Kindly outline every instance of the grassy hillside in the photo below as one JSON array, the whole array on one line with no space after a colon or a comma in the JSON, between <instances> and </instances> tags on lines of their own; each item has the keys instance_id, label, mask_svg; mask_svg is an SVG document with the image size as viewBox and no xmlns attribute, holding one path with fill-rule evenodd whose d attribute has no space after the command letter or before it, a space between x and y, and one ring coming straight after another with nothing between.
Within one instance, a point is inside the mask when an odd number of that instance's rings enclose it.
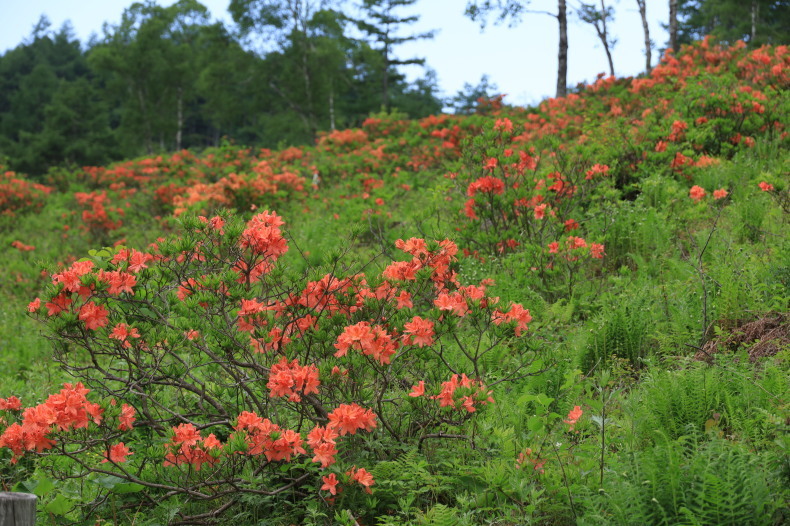
<instances>
[{"instance_id":1,"label":"grassy hillside","mask_svg":"<svg viewBox=\"0 0 790 526\"><path fill-rule=\"evenodd\" d=\"M0 431L0 480L5 488L38 493L42 524L614 524L779 524L788 520L788 318L790 175L790 53L787 48L718 48L703 41L665 58L648 78L599 80L574 94L525 109L488 100L474 117L440 115L413 122L393 113L372 116L359 128L323 135L314 147L259 151L230 144L198 154L187 151L103 167L51 171L41 184L7 171L0 182L0 295ZM81 381L90 392L61 385Z\"/></svg>"}]
</instances>

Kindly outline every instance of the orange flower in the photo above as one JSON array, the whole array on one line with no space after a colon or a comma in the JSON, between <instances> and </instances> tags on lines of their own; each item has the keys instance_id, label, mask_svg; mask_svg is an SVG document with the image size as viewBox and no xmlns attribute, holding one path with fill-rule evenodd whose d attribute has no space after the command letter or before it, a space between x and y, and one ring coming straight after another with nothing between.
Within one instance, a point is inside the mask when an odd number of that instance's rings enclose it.
<instances>
[{"instance_id":1,"label":"orange flower","mask_svg":"<svg viewBox=\"0 0 790 526\"><path fill-rule=\"evenodd\" d=\"M701 187L695 184L690 190L689 197L696 202L698 202L704 198L706 194L705 190Z\"/></svg>"},{"instance_id":2,"label":"orange flower","mask_svg":"<svg viewBox=\"0 0 790 526\"><path fill-rule=\"evenodd\" d=\"M721 199L726 198L728 194L727 190L723 188L716 190L714 190L713 195L714 199L718 200Z\"/></svg>"},{"instance_id":3,"label":"orange flower","mask_svg":"<svg viewBox=\"0 0 790 526\"><path fill-rule=\"evenodd\" d=\"M590 253L592 258L602 259L604 255L604 244L591 243L589 249L590 247Z\"/></svg>"},{"instance_id":4,"label":"orange flower","mask_svg":"<svg viewBox=\"0 0 790 526\"><path fill-rule=\"evenodd\" d=\"M364 486L367 493L371 493L370 486L374 485L374 480L371 474L363 468L357 469L354 465L346 474L361 485Z\"/></svg>"},{"instance_id":5,"label":"orange flower","mask_svg":"<svg viewBox=\"0 0 790 526\"><path fill-rule=\"evenodd\" d=\"M337 491L336 487L338 483L335 473L331 473L330 475L322 477L324 484L319 489L329 491L332 495L336 495Z\"/></svg>"},{"instance_id":6,"label":"orange flower","mask_svg":"<svg viewBox=\"0 0 790 526\"><path fill-rule=\"evenodd\" d=\"M125 443L121 442L110 447L109 451L105 453L105 458L102 463L110 462L117 463L122 463L126 462L126 457L133 454L124 444Z\"/></svg>"},{"instance_id":7,"label":"orange flower","mask_svg":"<svg viewBox=\"0 0 790 526\"><path fill-rule=\"evenodd\" d=\"M108 310L102 306L97 305L91 301L89 301L82 306L79 313L79 319L85 322L86 328L90 330L95 330L108 324Z\"/></svg>"},{"instance_id":8,"label":"orange flower","mask_svg":"<svg viewBox=\"0 0 790 526\"><path fill-rule=\"evenodd\" d=\"M570 425L569 430L574 430L574 427L580 417L582 416L583 412L579 406L574 406L574 408L569 412L566 420L562 420L566 423Z\"/></svg>"},{"instance_id":9,"label":"orange flower","mask_svg":"<svg viewBox=\"0 0 790 526\"><path fill-rule=\"evenodd\" d=\"M411 397L418 397L423 396L425 392L425 388L424 381L420 381L418 384L413 386L412 391L409 395Z\"/></svg>"},{"instance_id":10,"label":"orange flower","mask_svg":"<svg viewBox=\"0 0 790 526\"><path fill-rule=\"evenodd\" d=\"M762 191L767 192L773 191L775 187L771 184L764 181L763 181L758 184L758 185Z\"/></svg>"},{"instance_id":11,"label":"orange flower","mask_svg":"<svg viewBox=\"0 0 790 526\"><path fill-rule=\"evenodd\" d=\"M409 337L410 343L419 347L429 346L433 344L434 329L434 325L432 321L427 319L423 319L418 316L414 316L411 322L404 324L404 331Z\"/></svg>"},{"instance_id":12,"label":"orange flower","mask_svg":"<svg viewBox=\"0 0 790 526\"><path fill-rule=\"evenodd\" d=\"M376 427L376 415L369 409L365 409L354 403L350 404L342 404L329 414L329 418L330 422L327 426L338 431L340 435L355 434L360 428L369 431Z\"/></svg>"},{"instance_id":13,"label":"orange flower","mask_svg":"<svg viewBox=\"0 0 790 526\"><path fill-rule=\"evenodd\" d=\"M119 424L118 429L123 431L132 429L135 418L136 411L135 411L134 407L124 403L121 409L121 413L119 416Z\"/></svg>"}]
</instances>

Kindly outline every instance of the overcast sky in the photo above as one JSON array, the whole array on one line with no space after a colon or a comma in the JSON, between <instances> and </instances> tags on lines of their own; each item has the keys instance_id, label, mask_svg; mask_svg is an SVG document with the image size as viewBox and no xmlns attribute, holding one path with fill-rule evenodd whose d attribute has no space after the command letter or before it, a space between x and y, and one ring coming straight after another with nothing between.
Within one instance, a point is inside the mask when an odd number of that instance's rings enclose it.
<instances>
[{"instance_id":1,"label":"overcast sky","mask_svg":"<svg viewBox=\"0 0 790 526\"><path fill-rule=\"evenodd\" d=\"M418 14L422 19L402 32L406 34L436 30L435 39L404 44L395 50L400 58L425 57L428 66L436 72L439 86L444 96L450 96L462 89L465 83L476 85L484 74L507 96L506 101L512 104L529 104L554 95L556 87L558 28L556 19L547 15L529 14L514 28L489 24L482 33L479 25L463 16L466 0L418 0L411 10L402 10L403 15ZM119 22L124 9L134 2L128 0L0 0L0 54L14 47L30 36L33 27L42 14L46 14L55 30L69 19L77 37L85 44L92 33L100 34L104 21L114 25ZM635 76L644 70L644 38L636 0L607 0L616 10L616 19L611 31L618 40L613 52L616 76ZM592 26L580 22L572 13L569 17L569 84L593 80L597 74L608 70L605 53ZM667 40L667 34L661 25L668 17L666 0L647 0L651 39L661 48ZM231 22L226 10L230 0L203 0L213 18ZM530 9L556 12L556 0L532 0ZM410 66L404 70L411 80L425 74L422 68ZM158 0L160 5L172 5L175 0ZM568 0L569 8L579 3L575 0ZM654 64L658 59L658 52L654 50Z\"/></svg>"}]
</instances>

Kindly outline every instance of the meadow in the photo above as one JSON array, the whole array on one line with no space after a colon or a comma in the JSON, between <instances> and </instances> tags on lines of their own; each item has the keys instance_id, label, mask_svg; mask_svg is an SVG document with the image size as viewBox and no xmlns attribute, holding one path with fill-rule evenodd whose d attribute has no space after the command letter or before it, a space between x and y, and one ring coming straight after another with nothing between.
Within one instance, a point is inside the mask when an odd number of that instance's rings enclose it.
<instances>
[{"instance_id":1,"label":"meadow","mask_svg":"<svg viewBox=\"0 0 790 526\"><path fill-rule=\"evenodd\" d=\"M4 170L0 180L0 373L0 482L3 490L37 494L40 524L481 525L562 524L776 525L790 521L790 483L788 394L790 245L787 237L790 206L790 52L787 47L719 47L706 40L666 55L648 77L599 80L532 108L508 107L501 98L480 101L475 116L440 115L415 121L394 113L373 114L360 127L323 134L314 146L256 150L227 142L217 148L146 157L107 166L52 170L41 180Z\"/></svg>"}]
</instances>

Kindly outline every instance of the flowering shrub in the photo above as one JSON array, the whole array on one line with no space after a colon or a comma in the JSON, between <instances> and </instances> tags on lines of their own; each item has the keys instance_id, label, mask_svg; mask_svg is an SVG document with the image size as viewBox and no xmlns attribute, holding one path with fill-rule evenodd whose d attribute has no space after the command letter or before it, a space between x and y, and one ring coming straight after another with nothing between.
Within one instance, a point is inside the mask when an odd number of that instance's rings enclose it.
<instances>
[{"instance_id":1,"label":"flowering shrub","mask_svg":"<svg viewBox=\"0 0 790 526\"><path fill-rule=\"evenodd\" d=\"M231 506L241 494L268 495L325 491L354 499L353 484L367 490L376 483L367 469L409 444L442 437L444 432L464 433L468 422L494 400L486 365L497 360L497 384L520 376L535 357L522 342L532 315L519 304L502 305L485 291L488 283L463 286L456 280L456 245L448 239L437 243L414 238L395 244L408 258L390 263L378 277L355 272L343 273L337 261L328 273L306 280L293 276L277 261L290 250L281 230L283 220L266 211L243 223L234 217L183 218L184 234L153 245L148 253L121 248L82 260L55 274L46 297L31 302L27 309L47 326L56 345L56 359L82 383L68 385L41 405L24 408L10 399L2 406L10 415L0 445L11 450L14 462L28 454L69 456L87 473L110 475L137 486L141 502L172 497L208 501L217 514ZM54 467L54 476L70 476Z\"/></svg>"},{"instance_id":2,"label":"flowering shrub","mask_svg":"<svg viewBox=\"0 0 790 526\"><path fill-rule=\"evenodd\" d=\"M0 214L13 216L18 212L30 209L40 208L43 204L47 196L51 193L52 189L44 185L31 182L19 176L15 172L9 171L3 172L3 166L0 165L0 198Z\"/></svg>"}]
</instances>

